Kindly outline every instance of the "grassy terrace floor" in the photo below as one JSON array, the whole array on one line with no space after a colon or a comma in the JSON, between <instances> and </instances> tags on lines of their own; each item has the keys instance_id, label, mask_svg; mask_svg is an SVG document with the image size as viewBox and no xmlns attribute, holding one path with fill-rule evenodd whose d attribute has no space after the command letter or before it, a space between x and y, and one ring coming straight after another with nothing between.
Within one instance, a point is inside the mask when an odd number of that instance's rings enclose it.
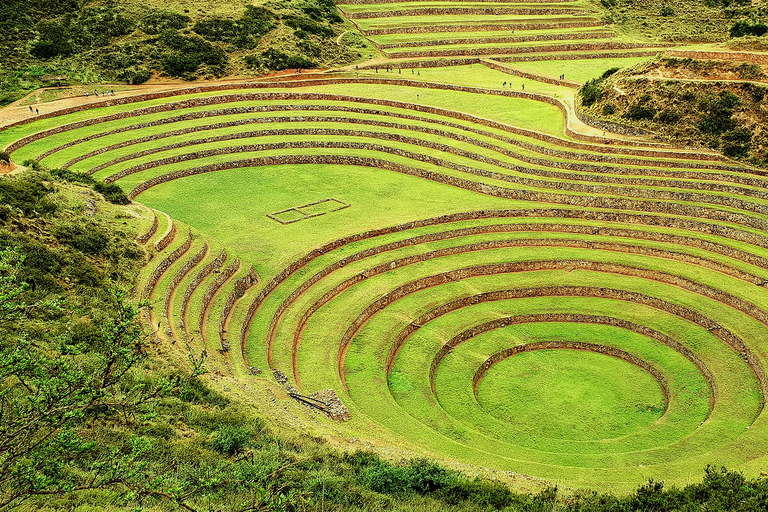
<instances>
[{"instance_id":1,"label":"grassy terrace floor","mask_svg":"<svg viewBox=\"0 0 768 512\"><path fill-rule=\"evenodd\" d=\"M487 467L501 475L524 473L566 486L629 490L650 477L681 485L711 462L755 474L768 462L768 428L766 424L768 305L768 179L757 171L697 148L667 148L601 131L567 132L566 105L575 89L540 81L539 75L583 82L610 68L638 64L642 56L556 60L567 52L543 62L515 62L510 66L533 74L525 79L480 65L402 69L384 60L376 69L347 70L342 83L282 81L230 90L188 92L38 119L0 132L0 148L47 129L53 131L12 151L14 161L37 157L48 167L67 167L115 182L157 212L158 225L147 246L170 244L155 252L139 287L157 303L150 319L160 341L210 354L211 377L246 395L272 386L267 368L280 369L303 394L333 387L352 412L352 420L339 425L309 413L297 421L306 432L344 444L351 438L468 467ZM442 39L431 34L374 36L391 44ZM398 10L407 4L345 5L356 12ZM359 20L402 28L419 19ZM436 44L443 49L481 48L482 43ZM472 30L450 39L505 34ZM468 7L463 1L412 6ZM261 376L249 375L252 365L266 370ZM143 225L150 226L155 214L148 210ZM547 30L526 30L524 35L545 35ZM525 5L545 8L559 5L539 2ZM456 24L489 19L462 17Z\"/></svg>"}]
</instances>

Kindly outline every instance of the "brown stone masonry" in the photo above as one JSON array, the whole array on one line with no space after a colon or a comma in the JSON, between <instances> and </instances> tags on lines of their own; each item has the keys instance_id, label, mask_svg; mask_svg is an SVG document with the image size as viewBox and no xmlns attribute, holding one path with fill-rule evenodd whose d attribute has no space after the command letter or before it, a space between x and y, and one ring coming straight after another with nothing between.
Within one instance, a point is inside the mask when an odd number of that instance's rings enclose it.
<instances>
[{"instance_id":1,"label":"brown stone masonry","mask_svg":"<svg viewBox=\"0 0 768 512\"><path fill-rule=\"evenodd\" d=\"M348 256L321 270L298 286L277 308L270 323L266 342L268 362L272 364L272 355L277 326L284 312L303 294L322 279L351 263L379 254L409 246L481 234L510 232L535 231L593 234L594 227L587 226L552 224L505 224L501 225L484 225L452 231L432 233L370 248ZM574 247L639 254L685 262L722 273L759 286L768 284L765 279L715 261L684 253L656 248L617 243L554 238L541 239L520 239L498 240L451 247L431 252L427 257L432 258L480 250L495 249L503 247ZM650 232L608 228L601 228L601 236L613 236L630 237L691 246L730 256L740 261L746 261L768 269L768 260L736 250L730 247L713 244L694 238ZM407 259L388 262L366 271L367 277L408 264L424 261L426 257L414 257ZM298 337L311 313L329 301L335 295L327 294L320 301L316 302L299 322L294 340L294 352L298 346ZM334 290L334 294L339 293L359 280L355 278Z\"/></svg>"},{"instance_id":2,"label":"brown stone masonry","mask_svg":"<svg viewBox=\"0 0 768 512\"><path fill-rule=\"evenodd\" d=\"M202 299L202 304L198 324L200 330L203 331L204 327L205 316L212 303L213 299L226 282L239 271L241 264L240 258L236 258L233 262L222 271L211 284L206 291Z\"/></svg>"},{"instance_id":3,"label":"brown stone masonry","mask_svg":"<svg viewBox=\"0 0 768 512\"><path fill-rule=\"evenodd\" d=\"M206 240L200 251L196 254L180 268L171 281L166 289L163 314L170 330L173 319L173 315L171 309L172 304L171 300L171 296L184 278L197 264L205 258L208 252L209 246ZM186 332L183 315L180 321L183 332ZM171 336L173 332L171 329Z\"/></svg>"},{"instance_id":4,"label":"brown stone masonry","mask_svg":"<svg viewBox=\"0 0 768 512\"><path fill-rule=\"evenodd\" d=\"M762 218L754 216L690 204L652 199L656 195L678 201L699 198L711 204L742 208L760 213L765 206L729 197L668 191L636 189L638 198L648 198L648 200L592 195L598 193L623 192L615 187L610 187L573 183L561 183L559 188L574 191L584 191L591 195L577 195L509 188L485 184L448 175L373 158L339 155L281 155L224 162L193 168L189 168L154 177L134 187L128 194L129 198L134 199L149 188L169 181L199 174L237 168L277 165L326 164L360 166L397 172L496 197L583 207L617 210L644 211L694 217L733 223L743 226L764 230L768 229L768 223ZM310 142L305 144L297 143L267 145L271 147L324 147L357 148L370 145L325 142L321 144ZM442 160L441 165L472 174L496 178L496 173L458 166ZM497 179L528 184L538 181L503 175ZM188 160L188 155L167 159L167 163ZM392 150L392 154L411 156L408 151ZM434 162L440 160L424 156L422 160ZM205 155L217 154L213 149Z\"/></svg>"},{"instance_id":5,"label":"brown stone masonry","mask_svg":"<svg viewBox=\"0 0 768 512\"><path fill-rule=\"evenodd\" d=\"M252 265L247 274L243 277L235 281L233 288L225 302L220 315L219 332L221 342L222 350L228 351L230 346L227 340L226 329L234 307L239 299L243 297L247 290L258 284L260 280L257 272Z\"/></svg>"},{"instance_id":6,"label":"brown stone masonry","mask_svg":"<svg viewBox=\"0 0 768 512\"><path fill-rule=\"evenodd\" d=\"M244 132L181 142L149 149L106 162L93 170L98 171L134 157L145 156L178 148L223 141L273 136L296 135L334 135L340 137L362 137L395 141L423 148L429 148L497 166L511 171L565 181L576 180L653 187L672 187L742 195L768 200L768 193L762 190L768 185L768 180L747 175L731 175L685 171L671 171L649 168L636 169L564 162L527 156L475 138L435 129L417 127L379 121L375 125L431 134L475 145L524 162L542 166L567 169L572 172L550 171L524 167L463 150L451 145L401 135L387 131L375 132L358 130L299 128L264 130ZM207 157L213 154L224 154L294 147L296 143L286 142L275 145L263 144L214 149L214 153L196 152L144 163L121 171L105 178L105 182L110 183L134 173L184 160ZM566 185L522 178L514 178L508 175L474 169L433 159L430 163L450 167L454 169L530 186L573 190L579 191L578 185ZM680 180L620 177L615 174L638 174L644 176L681 177L687 181ZM610 193L622 195L624 188L610 187L610 191L604 192L586 185L589 189L581 189L593 193ZM310 144L335 147L343 142L300 142L300 148ZM359 148L389 152L395 150L379 145L370 145ZM738 187L721 182L734 181L754 187L760 187L760 190ZM647 192L655 199L665 199L665 193L660 191ZM425 157L411 153L405 154L400 155L424 161ZM698 202L713 202L708 194L709 199L699 199ZM595 175L591 173L611 173L607 176Z\"/></svg>"},{"instance_id":7,"label":"brown stone masonry","mask_svg":"<svg viewBox=\"0 0 768 512\"><path fill-rule=\"evenodd\" d=\"M478 393L479 386L488 371L496 364L508 358L523 352L529 352L539 350L550 350L555 349L578 350L593 352L621 359L641 368L651 374L659 384L664 398L664 414L666 414L669 404L670 393L669 386L662 372L646 361L628 352L609 346L590 343L571 341L544 341L518 345L493 354L482 364L473 377L473 390L476 400L479 400Z\"/></svg>"},{"instance_id":8,"label":"brown stone masonry","mask_svg":"<svg viewBox=\"0 0 768 512\"><path fill-rule=\"evenodd\" d=\"M319 256L352 243L385 235L422 227L440 225L470 220L509 218L554 218L596 220L613 223L618 222L641 225L655 226L718 236L768 248L768 237L724 226L693 220L676 218L671 216L659 216L618 212L607 212L578 209L532 209L514 210L485 210L445 215L365 232L336 240L312 251L285 268L268 282L254 299L247 312L241 333L241 350L247 363L245 350L251 323L259 309L268 296L289 277ZM658 236L657 240L669 243L681 243L728 255L766 268L764 259L756 260L756 256L740 251L730 253L735 249L712 242L703 241L693 237L602 227L584 226L580 229L590 230L592 234L609 234L615 236L629 236L641 238Z\"/></svg>"},{"instance_id":9,"label":"brown stone masonry","mask_svg":"<svg viewBox=\"0 0 768 512\"><path fill-rule=\"evenodd\" d=\"M615 37L615 33L608 31L597 32L571 33L555 33L519 36L511 36L480 38L476 37L472 38L441 39L422 41L408 41L396 43L380 44L381 49L426 47L448 45L480 44L495 43L531 42L542 41L567 40L601 39Z\"/></svg>"},{"instance_id":10,"label":"brown stone masonry","mask_svg":"<svg viewBox=\"0 0 768 512\"><path fill-rule=\"evenodd\" d=\"M575 21L563 17L560 21L551 21L544 19L537 21L514 23L463 24L459 25L430 25L406 27L395 27L364 30L360 31L367 36L372 36L396 34L410 34L433 33L459 32L502 31L551 30L575 28L601 27L605 25L604 21L594 18Z\"/></svg>"},{"instance_id":11,"label":"brown stone masonry","mask_svg":"<svg viewBox=\"0 0 768 512\"><path fill-rule=\"evenodd\" d=\"M153 222L148 231L138 237L137 236L137 241L142 245L149 241L152 237L156 233L159 226L159 220L157 214L155 213L153 218Z\"/></svg>"},{"instance_id":12,"label":"brown stone masonry","mask_svg":"<svg viewBox=\"0 0 768 512\"><path fill-rule=\"evenodd\" d=\"M346 17L352 20L361 19L384 18L414 16L472 15L492 16L501 15L526 16L574 16L592 14L580 9L531 8L510 8L506 7L486 8L436 7L392 10L345 13Z\"/></svg>"},{"instance_id":13,"label":"brown stone masonry","mask_svg":"<svg viewBox=\"0 0 768 512\"><path fill-rule=\"evenodd\" d=\"M189 250L192 242L192 234L190 229L186 241L168 255L153 271L146 283L143 296L145 298L150 298L156 287L159 281L167 270L182 256Z\"/></svg>"}]
</instances>

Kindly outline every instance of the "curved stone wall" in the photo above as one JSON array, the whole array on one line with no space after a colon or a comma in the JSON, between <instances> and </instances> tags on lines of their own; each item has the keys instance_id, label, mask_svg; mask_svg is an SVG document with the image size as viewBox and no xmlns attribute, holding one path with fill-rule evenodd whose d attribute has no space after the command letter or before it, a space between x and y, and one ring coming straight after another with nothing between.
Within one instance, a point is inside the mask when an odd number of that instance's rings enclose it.
<instances>
[{"instance_id":1,"label":"curved stone wall","mask_svg":"<svg viewBox=\"0 0 768 512\"><path fill-rule=\"evenodd\" d=\"M299 135L333 135L343 137L356 137L389 140L432 149L483 162L512 171L559 180L569 181L574 180L653 187L669 187L720 192L768 199L768 195L760 191L727 184L729 180L751 186L765 188L768 183L765 179L741 175L729 176L721 174L705 175L696 172L670 171L645 167L638 169L619 168L601 165L572 163L527 156L472 137L436 129L417 127L410 127L396 123L371 121L372 125L430 134L463 142L490 150L523 162L541 166L565 169L572 172L550 171L524 167L463 150L447 144L443 144L384 131L372 132L359 130L296 128L250 131L186 141L160 146L105 162L91 171L96 172L130 159L180 148L225 141L272 136ZM208 157L215 155L248 152L295 147L335 147L341 144L356 144L340 142L287 142L239 146L184 154L145 163L125 169L105 178L105 183L111 183L134 173L182 161ZM468 171L466 166L460 168L443 160L434 159L431 163L471 173L489 172L487 176L504 181L513 179L508 175L475 169ZM388 152L393 149L375 144L357 148ZM553 156L567 152L541 148L543 153ZM681 181L669 179L652 179L651 176L672 177L698 181ZM549 188L562 185L543 182L531 185ZM618 174L640 175L648 178L614 176ZM532 144L518 143L510 138L516 146L527 148ZM400 155L423 161L418 154ZM637 160L624 159L623 163L628 165L632 162L643 163ZM659 165L664 163L647 160L646 165ZM589 173L612 174L602 176ZM663 198L662 192L654 198ZM522 180L516 183L525 184Z\"/></svg>"},{"instance_id":2,"label":"curved stone wall","mask_svg":"<svg viewBox=\"0 0 768 512\"><path fill-rule=\"evenodd\" d=\"M237 302L247 291L259 282L259 277L257 272L252 265L245 276L240 278L235 281L232 289L225 302L220 316L219 329L219 333L221 342L222 350L228 351L230 347L226 340L226 328L230 319L232 311Z\"/></svg>"},{"instance_id":3,"label":"curved stone wall","mask_svg":"<svg viewBox=\"0 0 768 512\"><path fill-rule=\"evenodd\" d=\"M456 119L466 122L510 132L570 148L607 153L664 158L679 158L709 160L723 158L710 153L677 151L663 151L634 147L623 147L596 145L580 142L571 141L550 135L514 127L456 111L397 101L365 98L336 94L314 93L278 92L276 93L248 93L224 95L202 98L196 98L123 112L103 117L67 124L22 138L8 146L11 152L27 144L55 134L86 126L92 126L103 122L180 109L237 102L275 100L311 100L334 101L375 105L427 113ZM357 83L379 84L384 83L395 85L432 89L450 90L482 94L531 99L551 104L559 109L567 116L568 108L558 100L547 96L519 91L487 89L398 79L349 79L315 80L283 85L294 86ZM202 117L206 113L190 112L159 123L172 122ZM246 107L229 113L246 113L252 111ZM575 133L575 136L590 140L595 138ZM147 127L158 123L145 123ZM266 87L274 84L259 84ZM295 106L295 110L300 110L300 106Z\"/></svg>"},{"instance_id":4,"label":"curved stone wall","mask_svg":"<svg viewBox=\"0 0 768 512\"><path fill-rule=\"evenodd\" d=\"M159 227L159 219L156 213L154 213L153 222L148 231L137 237L137 241L142 245L149 241L154 235L157 231Z\"/></svg>"},{"instance_id":5,"label":"curved stone wall","mask_svg":"<svg viewBox=\"0 0 768 512\"><path fill-rule=\"evenodd\" d=\"M577 21L554 21L484 24L440 25L430 25L406 27L396 27L376 29L360 30L366 36L372 36L398 34L411 34L457 32L505 31L517 30L521 31L532 30L552 30L572 28L578 28L601 27L606 26L604 22L596 18Z\"/></svg>"},{"instance_id":6,"label":"curved stone wall","mask_svg":"<svg viewBox=\"0 0 768 512\"><path fill-rule=\"evenodd\" d=\"M153 271L148 279L144 289L144 298L150 298L159 281L167 270L171 266L182 256L189 250L192 242L192 234L190 229L186 241L168 255Z\"/></svg>"},{"instance_id":7,"label":"curved stone wall","mask_svg":"<svg viewBox=\"0 0 768 512\"><path fill-rule=\"evenodd\" d=\"M155 249L159 252L165 249L169 245L171 244L176 237L177 233L177 227L175 223L168 217L170 224L169 228L165 234L155 245Z\"/></svg>"},{"instance_id":8,"label":"curved stone wall","mask_svg":"<svg viewBox=\"0 0 768 512\"><path fill-rule=\"evenodd\" d=\"M128 193L128 197L132 199L153 186L177 179L205 173L237 168L276 165L327 164L360 166L392 171L414 176L496 197L591 208L603 208L613 210L645 211L679 216L683 215L733 223L743 226L764 230L768 229L768 223L762 218L689 204L659 200L630 199L623 197L560 194L494 186L399 164L387 160L339 155L283 155L224 162L177 171L154 177L138 185ZM748 211L763 211L764 206L732 198L718 196L700 197L713 204L735 207L743 206ZM583 191L590 193L610 188L572 183L562 183L562 189ZM446 167L481 176L495 177L493 173L457 166L445 161ZM687 200L704 194L671 192L664 193L665 197ZM326 143L324 147L336 147L351 148L361 146L357 144L338 144ZM652 199L656 191L640 190L638 196ZM504 181L534 182L515 177ZM404 155L409 152L394 150L390 153ZM422 160L431 161L430 157L423 156ZM307 143L304 147L317 147Z\"/></svg>"},{"instance_id":9,"label":"curved stone wall","mask_svg":"<svg viewBox=\"0 0 768 512\"><path fill-rule=\"evenodd\" d=\"M214 298L224 284L239 271L241 264L240 258L236 258L233 262L222 271L211 284L206 291L202 299L202 304L198 324L199 328L203 333L205 316Z\"/></svg>"},{"instance_id":10,"label":"curved stone wall","mask_svg":"<svg viewBox=\"0 0 768 512\"><path fill-rule=\"evenodd\" d=\"M453 45L497 43L534 42L540 41L573 40L600 39L615 37L615 33L607 31L603 32L565 33L555 33L520 36L511 36L480 38L476 37L470 38L443 39L420 41L409 41L394 43L380 44L379 47L384 50L396 48L408 48Z\"/></svg>"},{"instance_id":11,"label":"curved stone wall","mask_svg":"<svg viewBox=\"0 0 768 512\"><path fill-rule=\"evenodd\" d=\"M509 55L525 53L552 52L594 51L624 49L657 48L661 45L646 43L628 43L614 42L558 44L554 45L516 46L470 48L460 49L430 50L395 52L387 54L391 58L441 57L491 55Z\"/></svg>"},{"instance_id":12,"label":"curved stone wall","mask_svg":"<svg viewBox=\"0 0 768 512\"><path fill-rule=\"evenodd\" d=\"M438 7L391 10L344 13L347 18L351 20L379 18L385 18L415 16L473 15L480 16L512 15L517 16L575 16L589 14L585 11L580 9L536 8L510 8L506 7L486 8Z\"/></svg>"},{"instance_id":13,"label":"curved stone wall","mask_svg":"<svg viewBox=\"0 0 768 512\"><path fill-rule=\"evenodd\" d=\"M208 252L209 247L206 241L200 251L196 254L179 269L174 276L166 289L164 304L163 314L169 329L169 337L173 337L172 323L171 296L175 291L181 282L187 275L198 263L204 259ZM180 322L183 331L186 332L186 328L183 315Z\"/></svg>"},{"instance_id":14,"label":"curved stone wall","mask_svg":"<svg viewBox=\"0 0 768 512\"><path fill-rule=\"evenodd\" d=\"M508 348L494 354L485 361L475 373L472 384L475 399L479 401L478 392L479 386L487 373L495 364L520 353L541 350L548 350L559 349L589 351L621 359L641 368L652 375L660 385L665 406L664 415L667 411L671 394L668 383L662 372L646 361L628 352L609 346L598 344L573 341L546 341L529 343Z\"/></svg>"},{"instance_id":15,"label":"curved stone wall","mask_svg":"<svg viewBox=\"0 0 768 512\"><path fill-rule=\"evenodd\" d=\"M192 280L187 287L184 294L181 305L182 317L185 318L188 310L190 299L203 280L212 273L218 271L226 260L227 258L227 253L225 249L222 249L221 253L201 269Z\"/></svg>"}]
</instances>

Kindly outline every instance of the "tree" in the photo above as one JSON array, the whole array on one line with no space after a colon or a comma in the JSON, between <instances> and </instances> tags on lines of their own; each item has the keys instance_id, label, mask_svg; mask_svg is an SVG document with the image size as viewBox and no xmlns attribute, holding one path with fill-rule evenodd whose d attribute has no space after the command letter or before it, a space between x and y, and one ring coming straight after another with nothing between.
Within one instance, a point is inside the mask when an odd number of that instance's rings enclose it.
<instances>
[{"instance_id":1,"label":"tree","mask_svg":"<svg viewBox=\"0 0 768 512\"><path fill-rule=\"evenodd\" d=\"M123 294L113 289L112 298L115 314L101 325L101 338L95 347L78 346L64 336L52 343L32 343L25 339L23 330L11 331L9 327L27 319L31 312L41 308L60 308L63 304L53 301L25 303L22 298L27 285L17 279L24 259L17 249L0 250L0 329L6 335L0 345L0 510L14 507L34 495L49 495L108 486L124 480L141 466L137 459L146 447L136 442L122 452L99 450L97 444L85 435L82 421L95 414L122 414L125 421L131 421L133 415L153 400L169 390L170 382L162 381L149 385L126 386L125 378L130 369L145 357L142 345L145 338L137 321L138 309L125 302Z\"/></svg>"}]
</instances>

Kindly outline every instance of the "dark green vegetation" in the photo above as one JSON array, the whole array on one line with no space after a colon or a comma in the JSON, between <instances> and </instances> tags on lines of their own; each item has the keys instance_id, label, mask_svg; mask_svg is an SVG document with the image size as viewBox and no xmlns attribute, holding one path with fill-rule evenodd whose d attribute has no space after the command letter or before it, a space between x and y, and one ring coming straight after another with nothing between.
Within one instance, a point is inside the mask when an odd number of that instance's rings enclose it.
<instances>
[{"instance_id":1,"label":"dark green vegetation","mask_svg":"<svg viewBox=\"0 0 768 512\"><path fill-rule=\"evenodd\" d=\"M693 144L720 150L727 156L761 167L768 165L768 136L764 129L768 120L765 110L761 107L768 92L765 73L759 66L747 63L728 63L663 57L617 74L608 79L602 78L589 81L581 89L579 93L582 104L592 116L618 122L632 122L655 133L660 140L680 144ZM648 77L660 71L670 78L652 79Z\"/></svg>"},{"instance_id":2,"label":"dark green vegetation","mask_svg":"<svg viewBox=\"0 0 768 512\"><path fill-rule=\"evenodd\" d=\"M605 20L616 25L617 30L632 34L641 34L649 39L676 42L717 42L749 35L762 35L759 20L768 19L768 9L764 3L751 2L750 0L684 0L672 2L659 2L655 0L599 0L605 12Z\"/></svg>"},{"instance_id":3,"label":"dark green vegetation","mask_svg":"<svg viewBox=\"0 0 768 512\"><path fill-rule=\"evenodd\" d=\"M331 0L282 0L270 2L263 6L248 5L234 8L227 2L218 2L218 9L177 12L133 0L112 1L85 0L29 2L25 0L6 0L0 6L0 106L16 100L28 91L42 85L41 78L47 75L67 75L70 83L115 82L133 84L143 83L156 73L190 80L199 77L216 77L240 72L245 65L257 72L294 67L310 68L345 64L360 58L371 47L352 49L337 44L336 38L348 28Z\"/></svg>"}]
</instances>

